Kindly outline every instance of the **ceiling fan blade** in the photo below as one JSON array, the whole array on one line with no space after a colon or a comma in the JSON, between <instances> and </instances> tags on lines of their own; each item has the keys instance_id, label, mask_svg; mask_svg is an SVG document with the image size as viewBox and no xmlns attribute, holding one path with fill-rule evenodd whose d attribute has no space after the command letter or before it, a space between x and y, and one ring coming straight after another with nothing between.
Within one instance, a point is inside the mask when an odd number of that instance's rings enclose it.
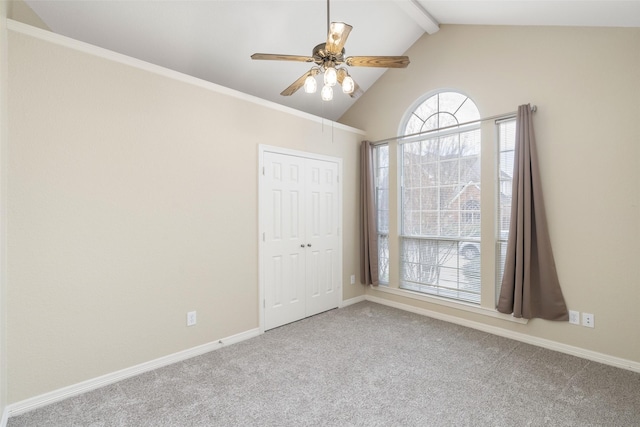
<instances>
[{"instance_id":1,"label":"ceiling fan blade","mask_svg":"<svg viewBox=\"0 0 640 427\"><path fill-rule=\"evenodd\" d=\"M353 27L352 26L342 22L332 22L329 27L329 31L325 48L327 51L333 54L340 54L347 40L348 36L351 31Z\"/></svg>"},{"instance_id":2,"label":"ceiling fan blade","mask_svg":"<svg viewBox=\"0 0 640 427\"><path fill-rule=\"evenodd\" d=\"M315 76L320 72L320 68L314 67L291 84L291 85L281 92L281 96L289 96L293 94L304 85L305 81L308 76Z\"/></svg>"},{"instance_id":3,"label":"ceiling fan blade","mask_svg":"<svg viewBox=\"0 0 640 427\"><path fill-rule=\"evenodd\" d=\"M410 62L408 56L354 56L345 58L345 63L350 66L374 67L395 68L406 68Z\"/></svg>"},{"instance_id":4,"label":"ceiling fan blade","mask_svg":"<svg viewBox=\"0 0 640 427\"><path fill-rule=\"evenodd\" d=\"M306 56L290 55L276 54L254 53L251 57L251 59L258 60L273 60L288 61L309 62L313 62L315 61L313 57Z\"/></svg>"},{"instance_id":5,"label":"ceiling fan blade","mask_svg":"<svg viewBox=\"0 0 640 427\"><path fill-rule=\"evenodd\" d=\"M337 80L338 84L342 86L344 78L348 76L348 72L343 68L339 68L337 71ZM359 98L363 93L362 89L358 86L358 85L354 80L354 87L353 91L349 94L349 96L355 99Z\"/></svg>"}]
</instances>

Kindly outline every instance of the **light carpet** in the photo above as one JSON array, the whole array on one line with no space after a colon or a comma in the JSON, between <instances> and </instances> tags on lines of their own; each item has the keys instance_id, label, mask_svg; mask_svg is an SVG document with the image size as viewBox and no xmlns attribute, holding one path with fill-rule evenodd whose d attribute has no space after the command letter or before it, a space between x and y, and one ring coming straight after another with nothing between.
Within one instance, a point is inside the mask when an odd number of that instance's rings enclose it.
<instances>
[{"instance_id":1,"label":"light carpet","mask_svg":"<svg viewBox=\"0 0 640 427\"><path fill-rule=\"evenodd\" d=\"M258 337L236 344L11 418L7 427L44 426L411 426L640 426L640 374L529 345L475 330L369 302L364 302L331 311L269 331Z\"/></svg>"}]
</instances>

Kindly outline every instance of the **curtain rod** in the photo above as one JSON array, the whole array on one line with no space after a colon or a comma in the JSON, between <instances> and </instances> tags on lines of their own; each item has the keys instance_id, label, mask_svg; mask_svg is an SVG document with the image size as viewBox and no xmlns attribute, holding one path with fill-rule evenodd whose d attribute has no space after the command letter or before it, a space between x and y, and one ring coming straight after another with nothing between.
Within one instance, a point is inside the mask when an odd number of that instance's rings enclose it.
<instances>
[{"instance_id":1,"label":"curtain rod","mask_svg":"<svg viewBox=\"0 0 640 427\"><path fill-rule=\"evenodd\" d=\"M383 144L390 141L399 140L405 139L424 134L440 131L463 126L480 122L485 121L491 120L506 119L514 117L517 115L517 111L513 112L497 115L490 116L476 120L467 122L443 127L401 136L392 137L376 141L369 143L373 146ZM536 112L538 106L534 105L530 107L532 112Z\"/></svg>"}]
</instances>

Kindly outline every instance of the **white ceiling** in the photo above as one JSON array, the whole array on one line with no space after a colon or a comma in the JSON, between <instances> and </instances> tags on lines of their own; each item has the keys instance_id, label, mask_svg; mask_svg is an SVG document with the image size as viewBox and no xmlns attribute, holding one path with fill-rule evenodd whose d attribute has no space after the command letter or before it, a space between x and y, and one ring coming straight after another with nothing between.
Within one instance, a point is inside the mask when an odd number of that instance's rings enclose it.
<instances>
[{"instance_id":1,"label":"white ceiling","mask_svg":"<svg viewBox=\"0 0 640 427\"><path fill-rule=\"evenodd\" d=\"M319 94L306 94L302 89L287 98L278 94L309 69L311 64L296 62L254 61L249 58L255 52L301 55L310 55L314 46L325 41L327 32L327 3L323 0L197 0L123 0L25 0L28 4L54 32L172 69L252 95L333 120L337 119L356 101L337 91L332 102L322 102ZM609 26L640 27L640 0L570 0L566 1L522 0L439 0L331 0L331 21L343 21L354 27L346 44L346 55L401 55L426 32L436 32L439 24ZM365 92L384 72L403 73L401 69L390 70L358 67L348 71Z\"/></svg>"}]
</instances>

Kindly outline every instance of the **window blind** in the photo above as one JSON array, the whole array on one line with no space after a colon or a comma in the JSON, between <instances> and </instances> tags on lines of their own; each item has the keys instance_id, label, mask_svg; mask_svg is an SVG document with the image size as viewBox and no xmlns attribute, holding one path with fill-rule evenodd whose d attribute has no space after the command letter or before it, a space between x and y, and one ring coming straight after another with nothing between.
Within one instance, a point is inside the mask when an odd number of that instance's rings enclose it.
<instances>
[{"instance_id":1,"label":"window blind","mask_svg":"<svg viewBox=\"0 0 640 427\"><path fill-rule=\"evenodd\" d=\"M497 230L496 243L498 256L496 258L497 263L496 270L496 304L499 296L504 269L507 246L507 242L510 224L512 193L516 131L516 121L515 118L496 121L498 140L498 156L497 175L498 189L497 200Z\"/></svg>"}]
</instances>

